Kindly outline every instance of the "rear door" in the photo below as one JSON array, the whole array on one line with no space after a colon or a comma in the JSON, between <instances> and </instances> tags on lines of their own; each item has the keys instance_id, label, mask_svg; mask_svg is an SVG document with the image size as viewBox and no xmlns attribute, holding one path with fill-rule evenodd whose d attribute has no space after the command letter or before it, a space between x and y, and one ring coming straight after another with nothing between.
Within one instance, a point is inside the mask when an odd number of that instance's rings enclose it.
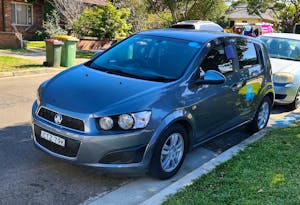
<instances>
[{"instance_id":1,"label":"rear door","mask_svg":"<svg viewBox=\"0 0 300 205\"><path fill-rule=\"evenodd\" d=\"M238 91L238 108L240 115L240 122L248 120L250 116L252 116L256 109L258 103L260 90L261 90L264 78L264 66L263 64L261 47L250 39L242 38L236 38L234 44L236 48L238 59L238 65L239 63L238 70L239 80L236 88Z\"/></svg>"}]
</instances>

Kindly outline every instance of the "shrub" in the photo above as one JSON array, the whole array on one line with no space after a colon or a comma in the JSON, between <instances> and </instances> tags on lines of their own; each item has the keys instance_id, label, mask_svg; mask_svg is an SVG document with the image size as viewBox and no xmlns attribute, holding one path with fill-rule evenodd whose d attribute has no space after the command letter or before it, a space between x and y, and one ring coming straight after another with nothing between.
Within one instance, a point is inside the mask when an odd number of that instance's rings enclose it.
<instances>
[{"instance_id":1,"label":"shrub","mask_svg":"<svg viewBox=\"0 0 300 205\"><path fill-rule=\"evenodd\" d=\"M111 39L128 35L129 30L131 29L131 25L127 23L130 14L130 10L126 8L117 9L117 8L113 6L109 1L105 7L100 7L96 6L91 8L86 8L83 13L79 20L75 22L73 26L75 33L81 36L90 36L97 37L101 39Z\"/></svg>"},{"instance_id":2,"label":"shrub","mask_svg":"<svg viewBox=\"0 0 300 205\"><path fill-rule=\"evenodd\" d=\"M45 30L45 36L54 37L56 35L66 35L67 33L59 24L61 20L59 14L58 15L57 11L53 10L50 15L48 14L46 15L46 19L43 23L43 26Z\"/></svg>"}]
</instances>

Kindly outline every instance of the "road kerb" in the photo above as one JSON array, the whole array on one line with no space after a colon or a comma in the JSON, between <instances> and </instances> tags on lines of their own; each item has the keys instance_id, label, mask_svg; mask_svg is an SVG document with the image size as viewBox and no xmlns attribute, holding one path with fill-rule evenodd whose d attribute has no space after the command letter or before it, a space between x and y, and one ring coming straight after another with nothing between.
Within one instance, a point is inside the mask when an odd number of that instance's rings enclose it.
<instances>
[{"instance_id":1,"label":"road kerb","mask_svg":"<svg viewBox=\"0 0 300 205\"><path fill-rule=\"evenodd\" d=\"M64 70L63 69L53 68L43 68L41 69L33 69L21 71L4 72L0 72L0 78L12 77L21 76L32 75L37 74L54 73L60 72Z\"/></svg>"}]
</instances>

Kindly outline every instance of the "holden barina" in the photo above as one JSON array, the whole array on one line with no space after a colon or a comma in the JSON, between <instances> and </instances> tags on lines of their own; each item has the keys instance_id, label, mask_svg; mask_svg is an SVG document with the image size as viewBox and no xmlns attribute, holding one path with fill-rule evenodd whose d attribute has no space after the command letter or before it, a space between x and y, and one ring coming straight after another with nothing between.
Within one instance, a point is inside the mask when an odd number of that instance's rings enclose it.
<instances>
[{"instance_id":1,"label":"holden barina","mask_svg":"<svg viewBox=\"0 0 300 205\"><path fill-rule=\"evenodd\" d=\"M266 48L256 39L219 32L202 32L190 30L163 29L140 32L114 45L102 53L98 53L89 61L66 70L40 85L37 96L32 108L33 140L38 148L55 157L77 164L96 168L108 172L130 173L144 172L161 179L170 178L179 170L188 151L207 141L242 125L246 124L254 131L263 129L267 124L274 97L273 85L271 79L271 68Z\"/></svg>"}]
</instances>

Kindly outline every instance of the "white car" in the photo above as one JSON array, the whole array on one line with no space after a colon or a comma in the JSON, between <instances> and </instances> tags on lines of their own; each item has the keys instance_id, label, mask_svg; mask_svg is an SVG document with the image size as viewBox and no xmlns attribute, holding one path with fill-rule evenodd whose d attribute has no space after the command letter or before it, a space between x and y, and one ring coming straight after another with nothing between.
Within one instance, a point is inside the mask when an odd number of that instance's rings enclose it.
<instances>
[{"instance_id":1,"label":"white car","mask_svg":"<svg viewBox=\"0 0 300 205\"><path fill-rule=\"evenodd\" d=\"M299 107L300 103L300 39L300 34L280 33L270 33L261 36L260 38L265 44L268 50L270 57L272 67L274 87L275 91L275 103L283 105L289 105L291 109L295 109Z\"/></svg>"},{"instance_id":2,"label":"white car","mask_svg":"<svg viewBox=\"0 0 300 205\"><path fill-rule=\"evenodd\" d=\"M193 20L188 20L186 21L179 22L177 23L172 25L171 28L172 28L191 29L205 31L211 31L224 32L224 29L219 25L211 21Z\"/></svg>"}]
</instances>

